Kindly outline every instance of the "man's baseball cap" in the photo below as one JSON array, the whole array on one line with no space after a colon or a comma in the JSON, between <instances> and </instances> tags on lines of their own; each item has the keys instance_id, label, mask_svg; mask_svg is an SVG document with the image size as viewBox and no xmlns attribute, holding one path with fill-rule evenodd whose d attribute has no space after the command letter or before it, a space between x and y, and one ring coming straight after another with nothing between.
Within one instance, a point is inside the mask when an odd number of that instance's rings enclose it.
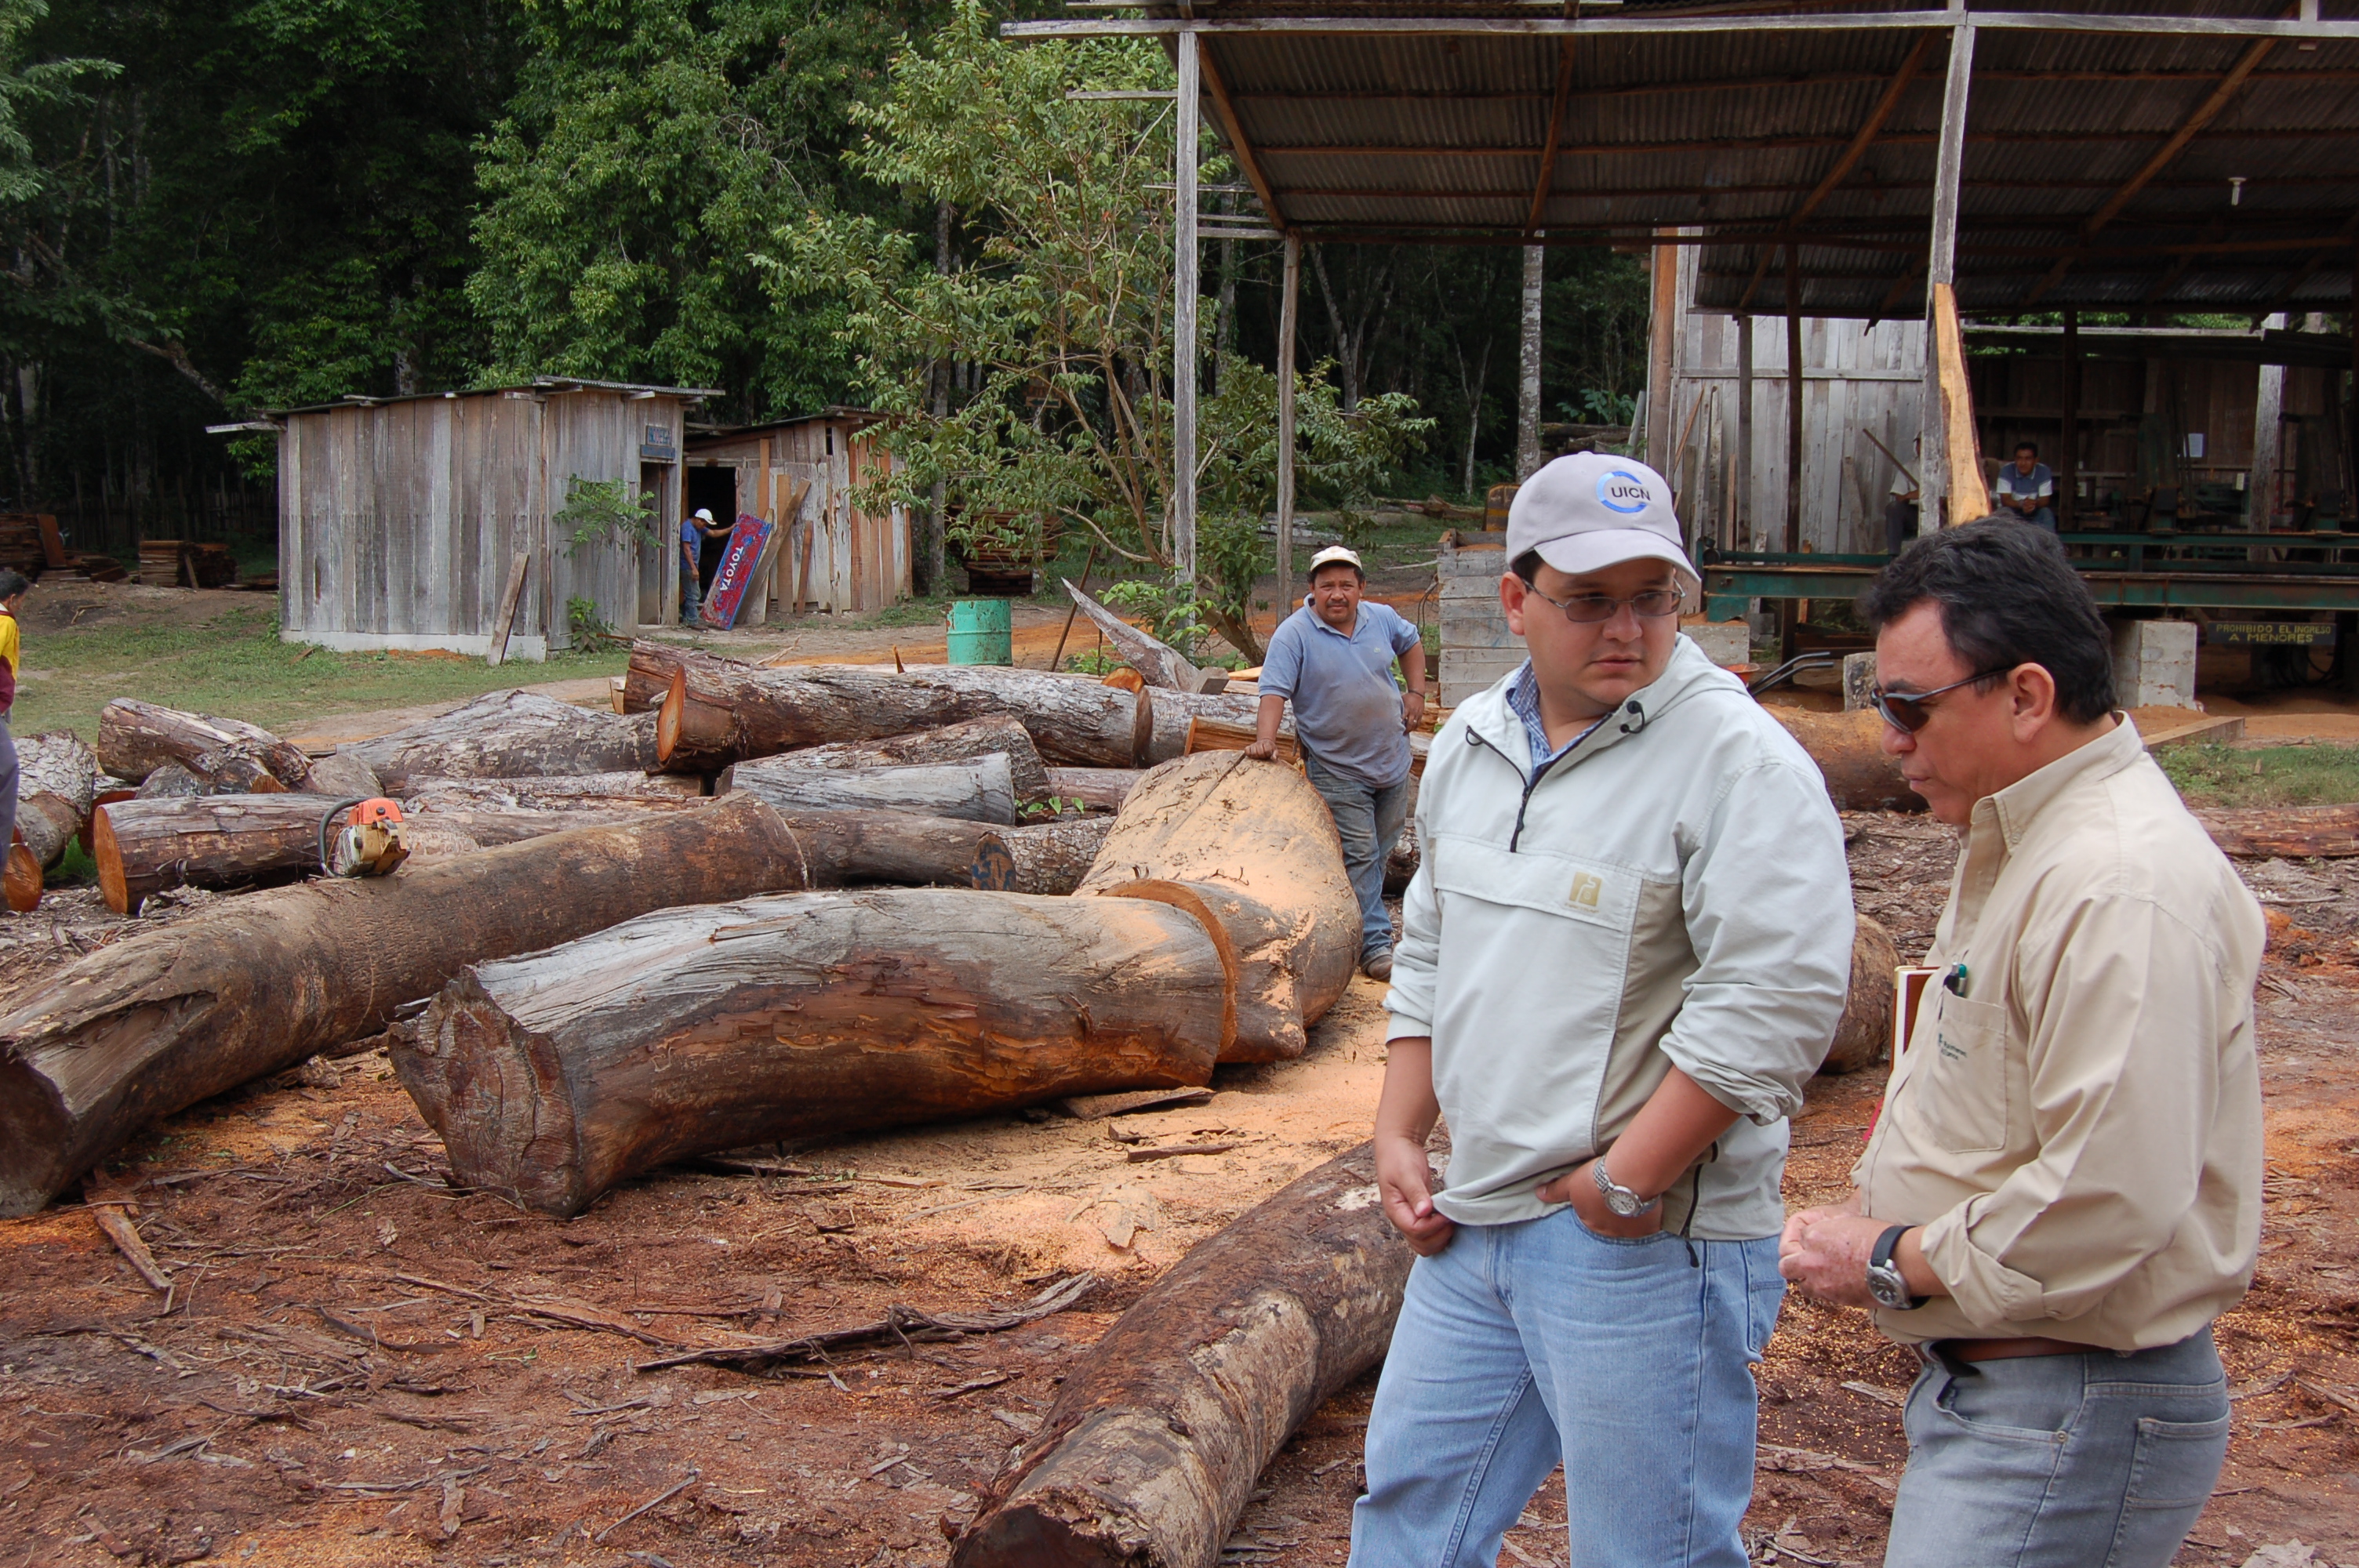
<instances>
[{"instance_id":1,"label":"man's baseball cap","mask_svg":"<svg viewBox=\"0 0 2359 1568\"><path fill-rule=\"evenodd\" d=\"M715 521L712 514L709 509L700 508L694 514L695 518L709 523Z\"/></svg>"},{"instance_id":2,"label":"man's baseball cap","mask_svg":"<svg viewBox=\"0 0 2359 1568\"><path fill-rule=\"evenodd\" d=\"M1535 550L1547 564L1571 575L1588 574L1634 559L1657 558L1678 568L1691 582L1701 579L1683 548L1681 529L1672 509L1669 486L1656 470L1634 460L1596 452L1582 452L1560 457L1543 466L1519 487L1509 507L1506 554L1508 564Z\"/></svg>"},{"instance_id":3,"label":"man's baseball cap","mask_svg":"<svg viewBox=\"0 0 2359 1568\"><path fill-rule=\"evenodd\" d=\"M1365 572L1361 557L1350 548L1338 545L1321 549L1310 558L1307 575L1314 576L1324 566L1334 564L1345 564L1352 567L1364 578Z\"/></svg>"}]
</instances>

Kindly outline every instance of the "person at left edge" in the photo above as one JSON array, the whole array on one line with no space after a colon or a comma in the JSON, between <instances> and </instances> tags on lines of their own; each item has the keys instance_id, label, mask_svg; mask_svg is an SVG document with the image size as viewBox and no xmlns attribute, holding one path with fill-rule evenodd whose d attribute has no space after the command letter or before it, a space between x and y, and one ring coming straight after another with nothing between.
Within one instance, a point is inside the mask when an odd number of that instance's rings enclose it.
<instances>
[{"instance_id":1,"label":"person at left edge","mask_svg":"<svg viewBox=\"0 0 2359 1568\"><path fill-rule=\"evenodd\" d=\"M17 617L31 583L24 575L10 569L0 569L0 860L4 860L13 839L17 804L19 765L7 723L16 688L16 676L21 658Z\"/></svg>"},{"instance_id":2,"label":"person at left edge","mask_svg":"<svg viewBox=\"0 0 2359 1568\"><path fill-rule=\"evenodd\" d=\"M1365 570L1357 553L1339 545L1320 551L1310 561L1309 599L1271 635L1258 683L1257 733L1245 754L1265 761L1274 757L1280 720L1289 699L1294 707L1297 744L1304 754L1306 776L1328 806L1341 838L1345 869L1362 912L1361 968L1374 979L1390 978L1393 948L1391 918L1383 903L1384 865L1407 816L1412 758L1406 733L1422 718L1426 685L1419 631L1388 606L1364 600ZM1407 690L1396 686L1391 669L1397 660Z\"/></svg>"}]
</instances>

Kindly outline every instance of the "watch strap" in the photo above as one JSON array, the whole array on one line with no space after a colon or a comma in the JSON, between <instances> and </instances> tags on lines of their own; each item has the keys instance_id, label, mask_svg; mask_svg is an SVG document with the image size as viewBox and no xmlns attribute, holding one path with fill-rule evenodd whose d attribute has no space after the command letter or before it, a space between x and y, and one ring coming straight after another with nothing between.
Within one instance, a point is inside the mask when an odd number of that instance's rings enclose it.
<instances>
[{"instance_id":1,"label":"watch strap","mask_svg":"<svg viewBox=\"0 0 2359 1568\"><path fill-rule=\"evenodd\" d=\"M1888 1227L1879 1237L1870 1254L1869 1268L1881 1272L1889 1272L1892 1277L1900 1281L1907 1305L1906 1310L1912 1310L1922 1305L1926 1300L1908 1290L1894 1258L1899 1240L1913 1226L1904 1224Z\"/></svg>"}]
</instances>

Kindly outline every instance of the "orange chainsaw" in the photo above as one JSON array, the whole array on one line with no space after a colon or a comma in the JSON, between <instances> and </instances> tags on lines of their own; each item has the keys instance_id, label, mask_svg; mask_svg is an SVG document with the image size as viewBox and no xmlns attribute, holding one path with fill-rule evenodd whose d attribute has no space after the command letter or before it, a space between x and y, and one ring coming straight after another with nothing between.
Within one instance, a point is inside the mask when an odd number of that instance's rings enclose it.
<instances>
[{"instance_id":1,"label":"orange chainsaw","mask_svg":"<svg viewBox=\"0 0 2359 1568\"><path fill-rule=\"evenodd\" d=\"M336 877L373 877L387 875L406 860L409 852L403 837L401 810L397 802L384 797L353 798L338 802L322 816L319 835L321 870Z\"/></svg>"}]
</instances>

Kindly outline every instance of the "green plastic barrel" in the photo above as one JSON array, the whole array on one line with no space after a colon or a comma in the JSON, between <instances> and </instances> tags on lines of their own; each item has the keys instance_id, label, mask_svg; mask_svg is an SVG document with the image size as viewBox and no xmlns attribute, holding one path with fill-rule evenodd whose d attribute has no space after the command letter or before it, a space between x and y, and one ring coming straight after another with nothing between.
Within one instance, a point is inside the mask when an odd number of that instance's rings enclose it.
<instances>
[{"instance_id":1,"label":"green plastic barrel","mask_svg":"<svg viewBox=\"0 0 2359 1568\"><path fill-rule=\"evenodd\" d=\"M952 665L1012 665L1012 622L1009 600L1003 599L982 599L953 601L949 608L947 641L948 661Z\"/></svg>"}]
</instances>

